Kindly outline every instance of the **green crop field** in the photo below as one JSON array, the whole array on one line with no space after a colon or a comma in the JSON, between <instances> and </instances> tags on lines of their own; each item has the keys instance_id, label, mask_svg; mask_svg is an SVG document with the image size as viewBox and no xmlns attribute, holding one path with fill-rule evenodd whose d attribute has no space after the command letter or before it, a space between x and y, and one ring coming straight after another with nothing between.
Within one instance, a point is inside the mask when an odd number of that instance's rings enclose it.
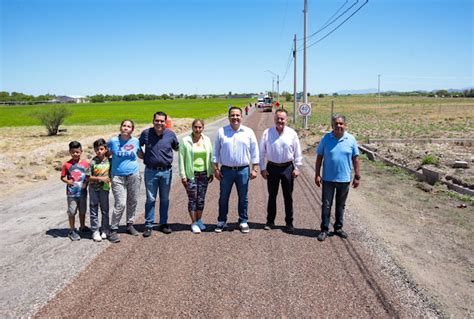
<instances>
[{"instance_id":1,"label":"green crop field","mask_svg":"<svg viewBox=\"0 0 474 319\"><path fill-rule=\"evenodd\" d=\"M191 99L187 100L182 99L178 100L163 100L131 102L95 103L77 104L62 104L74 113L65 120L64 125L93 125L116 124L127 118L134 120L137 124L142 123L151 123L153 114L158 111L163 111L173 118L201 118L206 119L226 114L229 104L236 106L243 107L250 102L255 102L250 99ZM39 121L33 117L34 112L38 110L54 107L53 105L38 105L34 106L8 106L0 107L0 127L11 127L40 125Z\"/></svg>"}]
</instances>

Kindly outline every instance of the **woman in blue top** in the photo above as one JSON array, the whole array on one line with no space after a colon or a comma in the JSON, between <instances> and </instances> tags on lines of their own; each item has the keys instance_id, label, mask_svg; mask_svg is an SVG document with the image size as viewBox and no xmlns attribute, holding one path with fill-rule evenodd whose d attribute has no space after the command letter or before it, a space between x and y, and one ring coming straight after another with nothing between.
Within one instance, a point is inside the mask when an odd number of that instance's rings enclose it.
<instances>
[{"instance_id":1,"label":"woman in blue top","mask_svg":"<svg viewBox=\"0 0 474 319\"><path fill-rule=\"evenodd\" d=\"M108 148L112 156L111 166L112 184L112 191L115 199L114 208L112 215L110 241L117 244L120 240L117 233L120 220L126 207L127 227L127 232L132 235L136 236L139 234L132 224L135 218L141 179L139 172L139 167L138 158L143 156L139 144L139 140L132 136L134 129L134 121L126 119L122 121L119 135L111 138L108 143Z\"/></svg>"}]
</instances>

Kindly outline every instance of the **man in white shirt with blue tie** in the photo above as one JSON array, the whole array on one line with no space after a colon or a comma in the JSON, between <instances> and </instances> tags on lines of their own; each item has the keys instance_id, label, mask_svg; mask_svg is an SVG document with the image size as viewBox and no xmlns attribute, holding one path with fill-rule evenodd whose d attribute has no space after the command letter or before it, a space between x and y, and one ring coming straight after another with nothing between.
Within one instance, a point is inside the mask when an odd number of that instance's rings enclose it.
<instances>
[{"instance_id":1,"label":"man in white shirt with blue tie","mask_svg":"<svg viewBox=\"0 0 474 319\"><path fill-rule=\"evenodd\" d=\"M267 188L269 194L267 208L267 221L264 229L269 230L275 226L276 210L276 200L278 193L280 182L281 184L284 198L285 210L285 230L290 233L294 233L293 218L293 200L292 195L294 183L294 179L300 175L299 167L302 165L302 155L301 148L298 136L295 130L286 126L288 115L286 109L277 109L274 116L275 126L267 129L263 132L260 142L260 168L262 177L267 180ZM264 162L266 157L267 163Z\"/></svg>"},{"instance_id":2,"label":"man in white shirt with blue tie","mask_svg":"<svg viewBox=\"0 0 474 319\"><path fill-rule=\"evenodd\" d=\"M249 180L256 178L259 159L258 144L255 134L251 128L241 125L242 117L242 110L237 107L231 107L228 112L228 116L230 124L219 129L217 135L214 145L214 154L213 158L215 178L220 181L219 215L215 231L219 233L223 231L226 227L229 199L233 184L235 184L238 192L238 203L239 227L242 233L249 233L248 216L248 186Z\"/></svg>"}]
</instances>

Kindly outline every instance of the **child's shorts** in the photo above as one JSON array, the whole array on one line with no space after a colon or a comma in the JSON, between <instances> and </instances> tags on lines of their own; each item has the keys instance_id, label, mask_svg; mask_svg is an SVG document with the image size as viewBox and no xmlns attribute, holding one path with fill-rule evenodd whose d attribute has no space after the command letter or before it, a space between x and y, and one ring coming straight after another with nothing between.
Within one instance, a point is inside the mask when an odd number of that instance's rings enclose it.
<instances>
[{"instance_id":1,"label":"child's shorts","mask_svg":"<svg viewBox=\"0 0 474 319\"><path fill-rule=\"evenodd\" d=\"M87 207L87 199L86 195L81 197L68 197L67 199L68 207L67 214L70 216L75 216L78 210L79 210L80 213L86 213Z\"/></svg>"}]
</instances>

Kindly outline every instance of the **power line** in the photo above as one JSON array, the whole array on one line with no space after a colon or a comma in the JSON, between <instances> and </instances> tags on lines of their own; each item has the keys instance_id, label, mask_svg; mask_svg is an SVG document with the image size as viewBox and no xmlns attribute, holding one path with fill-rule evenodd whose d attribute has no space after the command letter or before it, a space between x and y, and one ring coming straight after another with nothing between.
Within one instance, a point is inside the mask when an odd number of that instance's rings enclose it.
<instances>
[{"instance_id":1,"label":"power line","mask_svg":"<svg viewBox=\"0 0 474 319\"><path fill-rule=\"evenodd\" d=\"M346 22L353 16L368 3L369 0L366 0L361 6L350 15L337 26L323 37L311 44L306 47L309 48L315 45L320 42L326 38L331 34L334 32Z\"/></svg>"},{"instance_id":2,"label":"power line","mask_svg":"<svg viewBox=\"0 0 474 319\"><path fill-rule=\"evenodd\" d=\"M291 48L290 53L288 60L288 62L283 76L281 80L281 81L285 81L283 80L285 79L292 62L294 59L294 52L293 48Z\"/></svg>"},{"instance_id":3,"label":"power line","mask_svg":"<svg viewBox=\"0 0 474 319\"><path fill-rule=\"evenodd\" d=\"M346 1L330 18L324 23L322 27L307 37L307 39L308 39L314 36L322 31L335 22L342 16L355 6L359 1L360 0L357 0L347 9L342 13L335 18L335 19L330 22L329 22L343 7L347 4L348 0L346 0ZM303 38L297 39L299 41L304 40L304 36Z\"/></svg>"},{"instance_id":4,"label":"power line","mask_svg":"<svg viewBox=\"0 0 474 319\"><path fill-rule=\"evenodd\" d=\"M335 18L334 17L345 7L349 0L346 0L332 16L328 18L321 28L305 38L308 39L312 37L327 28L354 7L360 0L356 0L350 7L345 10ZM339 28L345 23L367 4L370 0L364 0L366 1L351 14L338 25L321 38L316 41L308 46L306 47L308 48L312 47L326 38L334 32ZM289 68L294 59L294 53L301 51L302 47L298 48L295 52L292 46L284 74L281 80L282 82L286 78ZM303 38L297 40L304 40L304 36Z\"/></svg>"},{"instance_id":5,"label":"power line","mask_svg":"<svg viewBox=\"0 0 474 319\"><path fill-rule=\"evenodd\" d=\"M344 4L342 5L341 6L333 15L329 18L328 19L323 25L324 28L334 16L347 4L349 0L346 0ZM308 36L310 37L313 35ZM318 30L317 32L319 32Z\"/></svg>"}]
</instances>

